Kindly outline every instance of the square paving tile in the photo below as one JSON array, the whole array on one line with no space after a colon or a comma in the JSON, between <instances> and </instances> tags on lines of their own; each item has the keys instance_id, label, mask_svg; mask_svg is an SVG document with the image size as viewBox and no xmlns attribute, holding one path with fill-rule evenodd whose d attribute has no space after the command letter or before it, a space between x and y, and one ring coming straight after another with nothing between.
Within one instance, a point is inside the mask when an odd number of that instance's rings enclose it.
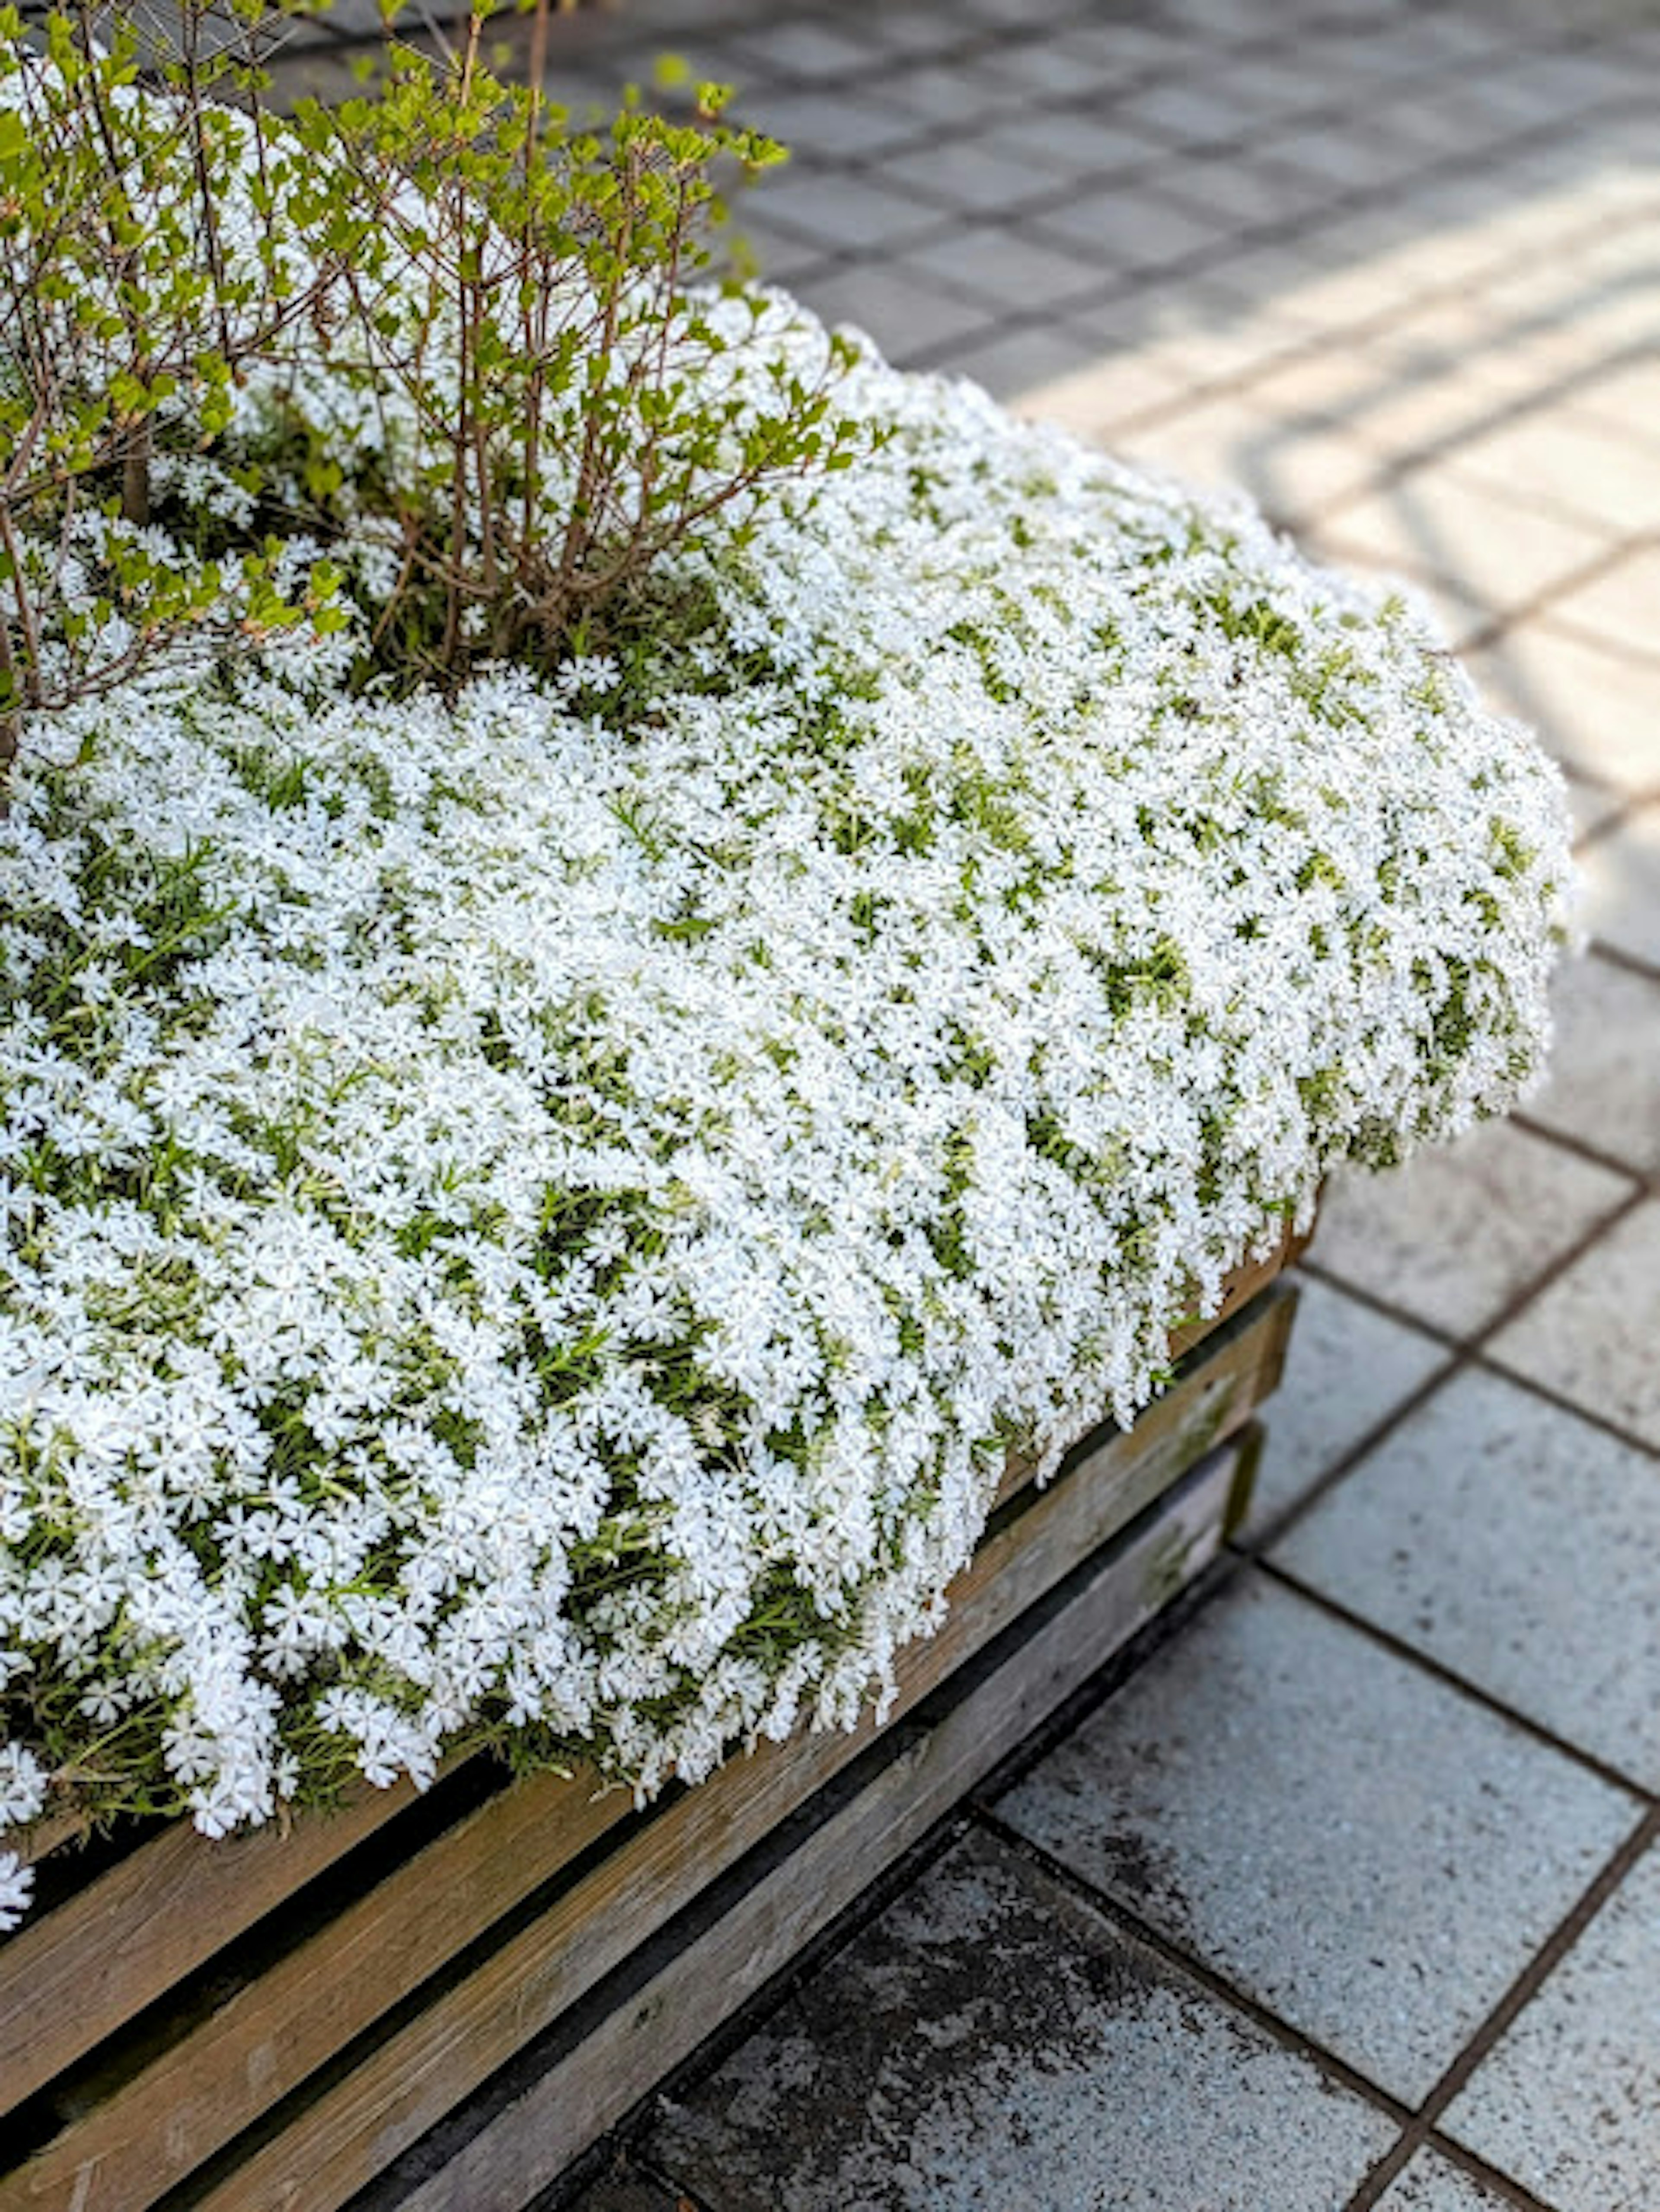
<instances>
[{"instance_id":1,"label":"square paving tile","mask_svg":"<svg viewBox=\"0 0 1660 2212\"><path fill-rule=\"evenodd\" d=\"M1547 621L1535 618L1503 635L1468 662L1468 670L1494 708L1529 724L1559 760L1636 793L1660 787L1660 670L1555 629Z\"/></svg>"},{"instance_id":2,"label":"square paving tile","mask_svg":"<svg viewBox=\"0 0 1660 2212\"><path fill-rule=\"evenodd\" d=\"M1566 773L1566 790L1576 846L1592 836L1621 813L1630 803L1628 795L1609 786L1593 781L1569 768Z\"/></svg>"},{"instance_id":3,"label":"square paving tile","mask_svg":"<svg viewBox=\"0 0 1660 2212\"><path fill-rule=\"evenodd\" d=\"M1377 2203L1377 2212L1512 2212L1512 2199L1497 2196L1485 2185L1476 2181L1434 2150L1420 2150Z\"/></svg>"},{"instance_id":4,"label":"square paving tile","mask_svg":"<svg viewBox=\"0 0 1660 2212\"><path fill-rule=\"evenodd\" d=\"M1019 412L1042 417L1049 412L1043 404L1044 393L1085 368L1096 353L1095 343L1085 335L1058 324L1037 324L1029 328L1008 328L974 343L954 343L939 362L951 374L969 377Z\"/></svg>"},{"instance_id":5,"label":"square paving tile","mask_svg":"<svg viewBox=\"0 0 1660 2212\"><path fill-rule=\"evenodd\" d=\"M1656 1357L1657 1316L1660 1316L1660 1200L1638 1206L1534 1300L1492 1341L1490 1354L1498 1364L1541 1382L1660 1449L1660 1363Z\"/></svg>"},{"instance_id":6,"label":"square paving tile","mask_svg":"<svg viewBox=\"0 0 1660 2212\"><path fill-rule=\"evenodd\" d=\"M1202 400L1131 435L1122 442L1127 458L1142 460L1189 482L1244 489L1274 520L1288 523L1323 510L1378 476L1377 456L1326 424L1282 422L1247 400L1225 395Z\"/></svg>"},{"instance_id":7,"label":"square paving tile","mask_svg":"<svg viewBox=\"0 0 1660 2212\"><path fill-rule=\"evenodd\" d=\"M1554 410L1494 428L1464 442L1450 459L1456 472L1514 497L1533 500L1612 532L1642 531L1660 519L1660 454L1633 445L1629 439L1588 422L1583 425ZM1660 564L1649 574L1650 599L1645 633L1650 650L1660 650Z\"/></svg>"},{"instance_id":8,"label":"square paving tile","mask_svg":"<svg viewBox=\"0 0 1660 2212\"><path fill-rule=\"evenodd\" d=\"M1584 920L1594 938L1660 970L1660 802L1634 811L1586 848L1580 860L1586 886Z\"/></svg>"},{"instance_id":9,"label":"square paving tile","mask_svg":"<svg viewBox=\"0 0 1660 2212\"><path fill-rule=\"evenodd\" d=\"M1485 1327L1529 1284L1627 1198L1632 1186L1624 1179L1508 1122L1493 1122L1450 1146L1423 1152L1403 1169L1379 1176L1345 1170L1334 1177L1323 1205L1313 1261L1322 1269L1453 1335L1470 1335Z\"/></svg>"},{"instance_id":10,"label":"square paving tile","mask_svg":"<svg viewBox=\"0 0 1660 2212\"><path fill-rule=\"evenodd\" d=\"M744 120L782 143L795 157L792 166L799 174L809 159L817 163L856 161L892 150L915 139L918 128L916 118L860 91L767 88L751 93L741 88L735 108Z\"/></svg>"},{"instance_id":11,"label":"square paving tile","mask_svg":"<svg viewBox=\"0 0 1660 2212\"><path fill-rule=\"evenodd\" d=\"M777 228L794 233L823 251L883 251L897 248L948 224L950 218L936 208L921 204L911 195L851 175L787 173L780 179L769 179L757 198L764 221Z\"/></svg>"},{"instance_id":12,"label":"square paving tile","mask_svg":"<svg viewBox=\"0 0 1660 2212\"><path fill-rule=\"evenodd\" d=\"M1578 522L1544 513L1466 483L1441 465L1430 465L1397 478L1382 489L1358 497L1326 518L1323 533L1337 554L1351 545L1364 556L1444 580L1498 612L1532 601L1541 591L1565 581L1602 555L1608 543L1602 534Z\"/></svg>"},{"instance_id":13,"label":"square paving tile","mask_svg":"<svg viewBox=\"0 0 1660 2212\"><path fill-rule=\"evenodd\" d=\"M1645 446L1660 449L1660 362L1622 364L1582 384L1566 398L1566 409Z\"/></svg>"},{"instance_id":14,"label":"square paving tile","mask_svg":"<svg viewBox=\"0 0 1660 2212\"><path fill-rule=\"evenodd\" d=\"M1636 1822L1634 1800L1294 1593L1251 1575L1219 1600L1004 1798L1000 1811L1016 1828L1395 2096L1416 2105Z\"/></svg>"},{"instance_id":15,"label":"square paving tile","mask_svg":"<svg viewBox=\"0 0 1660 2212\"><path fill-rule=\"evenodd\" d=\"M1012 216L1031 202L1055 198L1065 187L1054 173L1009 152L996 152L981 137L970 134L952 143L921 147L884 162L872 175L888 186L915 192L924 200L977 216Z\"/></svg>"},{"instance_id":16,"label":"square paving tile","mask_svg":"<svg viewBox=\"0 0 1660 2212\"><path fill-rule=\"evenodd\" d=\"M1137 271L1177 264L1215 253L1234 227L1227 216L1183 205L1157 190L1140 184L1110 185L1082 191L1032 217L1033 225L1050 242L1096 257L1110 270Z\"/></svg>"},{"instance_id":17,"label":"square paving tile","mask_svg":"<svg viewBox=\"0 0 1660 2212\"><path fill-rule=\"evenodd\" d=\"M1259 1528L1283 1510L1448 1360L1446 1348L1323 1282L1304 1276L1298 1284L1299 1297L1284 1380L1266 1410L1267 1441L1256 1480L1251 1523Z\"/></svg>"},{"instance_id":18,"label":"square paving tile","mask_svg":"<svg viewBox=\"0 0 1660 2212\"><path fill-rule=\"evenodd\" d=\"M1595 1919L1453 2104L1441 2124L1443 2130L1534 2191L1558 2212L1651 2212L1660 2173L1660 2096L1656 2094L1657 2051L1660 2050L1660 1852L1651 1850Z\"/></svg>"},{"instance_id":19,"label":"square paving tile","mask_svg":"<svg viewBox=\"0 0 1660 2212\"><path fill-rule=\"evenodd\" d=\"M1098 261L1040 245L1015 228L988 223L960 226L904 258L925 279L984 302L1002 313L1038 315L1103 290L1111 278Z\"/></svg>"},{"instance_id":20,"label":"square paving tile","mask_svg":"<svg viewBox=\"0 0 1660 2212\"><path fill-rule=\"evenodd\" d=\"M921 283L912 271L899 272L894 265L873 260L863 260L800 286L800 297L829 324L849 323L866 333L889 359L902 359L921 349L983 337L995 325L988 310Z\"/></svg>"},{"instance_id":21,"label":"square paving tile","mask_svg":"<svg viewBox=\"0 0 1660 2212\"><path fill-rule=\"evenodd\" d=\"M1660 659L1660 545L1633 551L1596 579L1554 599L1548 612L1551 622L1582 633L1598 642L1654 662ZM1651 504L1648 518L1651 527L1658 509Z\"/></svg>"},{"instance_id":22,"label":"square paving tile","mask_svg":"<svg viewBox=\"0 0 1660 2212\"><path fill-rule=\"evenodd\" d=\"M1488 1370L1467 1370L1450 1381L1389 1435L1274 1549L1274 1562L1548 1729L1652 1790L1660 1782L1660 1462Z\"/></svg>"},{"instance_id":23,"label":"square paving tile","mask_svg":"<svg viewBox=\"0 0 1660 2212\"><path fill-rule=\"evenodd\" d=\"M607 2177L592 2185L569 2204L567 2212L678 2212L684 2199L678 2199L648 2178L632 2172Z\"/></svg>"},{"instance_id":24,"label":"square paving tile","mask_svg":"<svg viewBox=\"0 0 1660 2212\"><path fill-rule=\"evenodd\" d=\"M1594 955L1564 965L1555 994L1557 1033L1549 1084L1527 1107L1530 1119L1582 1140L1642 1174L1660 1175L1660 977L1650 978Z\"/></svg>"},{"instance_id":25,"label":"square paving tile","mask_svg":"<svg viewBox=\"0 0 1660 2212\"><path fill-rule=\"evenodd\" d=\"M1392 2124L1117 1930L1107 1918L995 1839L971 1833L789 1999L713 2076L678 2103L661 2102L649 2129L653 2159L716 2212L1334 2212L1395 2136Z\"/></svg>"}]
</instances>

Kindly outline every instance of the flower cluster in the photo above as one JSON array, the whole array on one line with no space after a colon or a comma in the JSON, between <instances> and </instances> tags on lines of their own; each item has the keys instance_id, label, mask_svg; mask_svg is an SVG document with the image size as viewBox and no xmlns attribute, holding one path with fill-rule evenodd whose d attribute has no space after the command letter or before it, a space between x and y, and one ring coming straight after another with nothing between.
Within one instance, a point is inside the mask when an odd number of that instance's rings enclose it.
<instances>
[{"instance_id":1,"label":"flower cluster","mask_svg":"<svg viewBox=\"0 0 1660 2212\"><path fill-rule=\"evenodd\" d=\"M61 1790L103 1808L187 1809L212 1834L364 1776L427 1779L452 1746L517 1742L544 1758L582 1749L643 1790L708 1771L736 1741L854 1717L970 1553L1008 1449L1058 1454L1107 1405L1126 1421L1154 1389L1173 1319L1214 1305L1227 1270L1278 1237L1340 1158L1384 1163L1507 1107L1538 1066L1568 872L1559 781L1519 730L1490 719L1416 613L1308 565L1249 512L1139 477L1054 433L1015 424L973 387L895 373L866 352L838 398L884 440L862 464L661 568L657 629L626 652L488 671L451 699L350 688L351 637L286 641L212 681L152 676L53 716L23 753L0 847L0 1673L15 1738L0 1753L0 1825L27 1823ZM818 374L827 337L776 296L710 305L731 337L720 374L771 391L780 356ZM24 1894L8 1860L0 1916Z\"/></svg>"}]
</instances>

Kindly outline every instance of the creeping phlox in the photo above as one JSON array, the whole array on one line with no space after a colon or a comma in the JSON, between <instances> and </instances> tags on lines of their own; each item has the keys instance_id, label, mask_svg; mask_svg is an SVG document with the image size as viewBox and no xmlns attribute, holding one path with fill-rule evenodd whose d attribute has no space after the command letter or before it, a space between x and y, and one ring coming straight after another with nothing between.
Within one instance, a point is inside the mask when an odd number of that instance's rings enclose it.
<instances>
[{"instance_id":1,"label":"creeping phlox","mask_svg":"<svg viewBox=\"0 0 1660 2212\"><path fill-rule=\"evenodd\" d=\"M15 1736L0 1753L0 1825L28 1824L62 1791L103 1809L185 1810L211 1835L367 1778L427 1782L449 1747L488 1741L548 1759L585 1752L643 1790L708 1773L737 1742L856 1718L972 1551L1007 1449L1057 1456L1106 1406L1126 1423L1156 1388L1172 1320L1214 1308L1226 1271L1310 1215L1319 1180L1341 1158L1383 1164L1508 1107L1538 1070L1569 874L1560 779L1520 730L1489 718L1418 613L1308 565L1249 511L1133 474L1055 433L1015 424L974 387L894 372L866 350L838 398L887 436L861 463L662 565L660 636L544 671L494 666L452 698L348 689L354 637L287 638L220 675L150 673L29 733L0 831L0 1668ZM778 354L822 360L824 332L775 295L709 305L733 339L715 373L764 389ZM374 619L375 561L350 554L360 626ZM27 1875L5 1856L0 1915L22 1909Z\"/></svg>"}]
</instances>

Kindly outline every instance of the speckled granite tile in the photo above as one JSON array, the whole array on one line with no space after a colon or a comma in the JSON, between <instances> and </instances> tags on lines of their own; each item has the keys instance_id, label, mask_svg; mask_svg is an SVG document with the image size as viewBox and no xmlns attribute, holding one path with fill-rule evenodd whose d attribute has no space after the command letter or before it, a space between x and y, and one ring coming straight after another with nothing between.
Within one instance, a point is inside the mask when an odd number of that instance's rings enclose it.
<instances>
[{"instance_id":1,"label":"speckled granite tile","mask_svg":"<svg viewBox=\"0 0 1660 2212\"><path fill-rule=\"evenodd\" d=\"M1335 1176L1323 1206L1314 1259L1323 1269L1452 1334L1473 1334L1627 1197L1632 1186L1626 1180L1508 1123L1487 1124L1454 1145L1424 1152L1402 1170L1378 1176L1348 1170Z\"/></svg>"},{"instance_id":2,"label":"speckled granite tile","mask_svg":"<svg viewBox=\"0 0 1660 2212\"><path fill-rule=\"evenodd\" d=\"M1418 2103L1637 1820L1634 1800L1294 1593L1250 1576L1216 1602L1000 1801L1006 1821L1403 2101Z\"/></svg>"},{"instance_id":3,"label":"speckled granite tile","mask_svg":"<svg viewBox=\"0 0 1660 2212\"><path fill-rule=\"evenodd\" d=\"M1266 1409L1267 1443L1258 1468L1248 1528L1260 1528L1290 1504L1450 1357L1444 1346L1323 1282L1304 1276L1298 1283L1299 1298L1283 1382Z\"/></svg>"},{"instance_id":4,"label":"speckled granite tile","mask_svg":"<svg viewBox=\"0 0 1660 2212\"><path fill-rule=\"evenodd\" d=\"M1660 1315L1660 1200L1650 1200L1628 1214L1526 1307L1493 1340L1489 1352L1497 1363L1545 1384L1660 1449L1660 1364L1656 1358L1656 1317Z\"/></svg>"},{"instance_id":5,"label":"speckled granite tile","mask_svg":"<svg viewBox=\"0 0 1660 2212\"><path fill-rule=\"evenodd\" d=\"M1433 2150L1419 2151L1378 2203L1376 2212L1514 2212L1510 2200L1498 2196Z\"/></svg>"},{"instance_id":6,"label":"speckled granite tile","mask_svg":"<svg viewBox=\"0 0 1660 2212\"><path fill-rule=\"evenodd\" d=\"M1660 1462L1492 1372L1467 1370L1435 1392L1274 1549L1275 1562L1566 1740L1653 1790L1660 1784Z\"/></svg>"},{"instance_id":7,"label":"speckled granite tile","mask_svg":"<svg viewBox=\"0 0 1660 2212\"><path fill-rule=\"evenodd\" d=\"M719 2212L1171 2212L1177 2207L1228 2212L1334 2212L1394 2137L1394 2124L1117 1930L1105 1917L994 1838L971 1833L818 1973L683 2102L660 2102L648 2125L652 2160Z\"/></svg>"},{"instance_id":8,"label":"speckled granite tile","mask_svg":"<svg viewBox=\"0 0 1660 2212\"><path fill-rule=\"evenodd\" d=\"M1535 2192L1559 2212L1651 2212L1660 2183L1660 1854L1652 1849L1591 1923L1448 2110L1441 2130Z\"/></svg>"}]
</instances>

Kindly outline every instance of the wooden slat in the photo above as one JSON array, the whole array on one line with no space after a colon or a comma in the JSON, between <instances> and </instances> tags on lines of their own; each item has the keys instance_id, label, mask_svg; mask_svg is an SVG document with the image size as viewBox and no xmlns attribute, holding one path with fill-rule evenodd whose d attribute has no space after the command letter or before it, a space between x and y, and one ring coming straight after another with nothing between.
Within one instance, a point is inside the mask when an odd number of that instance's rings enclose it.
<instances>
[{"instance_id":1,"label":"wooden slat","mask_svg":"<svg viewBox=\"0 0 1660 2212\"><path fill-rule=\"evenodd\" d=\"M667 1806L630 1841L487 1960L475 1974L392 2036L198 2203L198 2212L281 2212L301 2200L311 2212L331 2212L662 1924L713 1878L864 1749L877 1732L868 1723L860 1731L765 1746ZM1249 1418L1260 1380L1278 1365L1290 1304L1278 1299L1233 1340L1228 1384L1205 1397L1195 1429L1184 1428L1176 1406L1151 1433L1137 1426L991 1536L953 1589L952 1612L942 1631L901 1656L897 1718L1118 1528L1211 1443Z\"/></svg>"},{"instance_id":2,"label":"wooden slat","mask_svg":"<svg viewBox=\"0 0 1660 2212\"><path fill-rule=\"evenodd\" d=\"M835 1807L794 1850L757 1875L745 1874L717 1919L668 1954L650 1978L570 2051L557 2057L427 2179L395 2193L399 2212L517 2212L849 1905L878 1869L891 1864L1157 1612L1167 1589L1160 1562L1179 1554L1185 1582L1203 1570L1219 1549L1241 1451L1237 1444L1214 1454L1140 1537L1108 1559L930 1730L895 1730L893 1758L850 1802Z\"/></svg>"},{"instance_id":3,"label":"wooden slat","mask_svg":"<svg viewBox=\"0 0 1660 2212\"><path fill-rule=\"evenodd\" d=\"M363 1784L329 1816L297 1822L286 1833L277 1823L215 1843L203 1838L184 1821L172 1826L49 1911L26 1923L0 1948L0 2109L9 2109L94 2046L416 1800L415 1789L402 1782L383 1791Z\"/></svg>"},{"instance_id":4,"label":"wooden slat","mask_svg":"<svg viewBox=\"0 0 1660 2212\"><path fill-rule=\"evenodd\" d=\"M200 2029L167 2048L106 2096L90 2091L91 2108L0 2186L0 2206L73 2206L75 2212L137 2212L185 2176L633 1809L629 1794L587 1777L538 1776L509 1789L465 1815L218 2006Z\"/></svg>"}]
</instances>

